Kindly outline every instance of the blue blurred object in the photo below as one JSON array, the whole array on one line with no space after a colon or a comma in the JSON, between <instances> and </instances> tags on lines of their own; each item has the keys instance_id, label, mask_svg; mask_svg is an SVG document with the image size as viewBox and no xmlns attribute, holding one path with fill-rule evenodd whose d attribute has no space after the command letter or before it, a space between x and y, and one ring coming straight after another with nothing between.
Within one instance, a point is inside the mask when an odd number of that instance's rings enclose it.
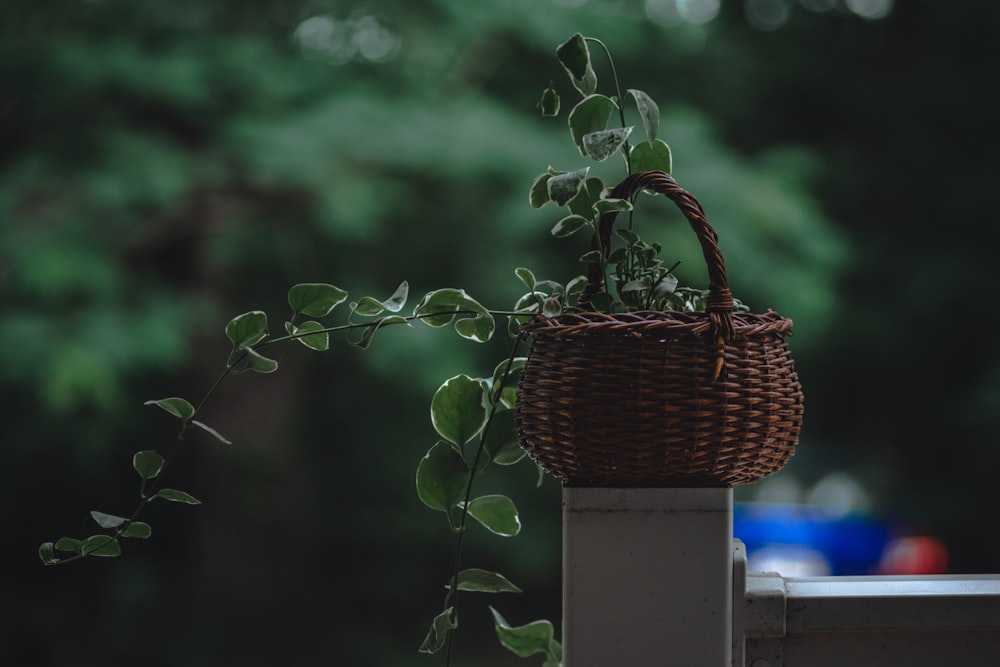
<instances>
[{"instance_id":1,"label":"blue blurred object","mask_svg":"<svg viewBox=\"0 0 1000 667\"><path fill-rule=\"evenodd\" d=\"M776 571L785 576L864 575L876 572L888 539L889 528L869 517L857 513L842 514L823 507L764 503L737 503L734 507L734 535L745 543L750 570Z\"/></svg>"}]
</instances>

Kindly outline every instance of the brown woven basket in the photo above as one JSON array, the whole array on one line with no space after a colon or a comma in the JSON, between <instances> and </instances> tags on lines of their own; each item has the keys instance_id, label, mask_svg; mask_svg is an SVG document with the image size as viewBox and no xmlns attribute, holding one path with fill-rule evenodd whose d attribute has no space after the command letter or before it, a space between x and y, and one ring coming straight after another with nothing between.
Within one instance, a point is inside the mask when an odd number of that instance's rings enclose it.
<instances>
[{"instance_id":1,"label":"brown woven basket","mask_svg":"<svg viewBox=\"0 0 1000 667\"><path fill-rule=\"evenodd\" d=\"M535 462L569 486L661 487L668 486L727 486L751 483L782 468L794 453L802 421L803 397L786 341L793 322L770 310L763 314L734 313L716 233L707 223L702 206L663 171L632 175L612 192L612 197L629 198L646 189L666 195L682 210L700 240L709 271L709 295L706 313L644 312L610 315L591 311L537 318L521 328L532 339L528 359L520 377L516 416L519 441ZM589 275L590 283L580 301L585 307L594 294L605 289L599 269ZM596 247L608 249L614 215L602 218Z\"/></svg>"}]
</instances>

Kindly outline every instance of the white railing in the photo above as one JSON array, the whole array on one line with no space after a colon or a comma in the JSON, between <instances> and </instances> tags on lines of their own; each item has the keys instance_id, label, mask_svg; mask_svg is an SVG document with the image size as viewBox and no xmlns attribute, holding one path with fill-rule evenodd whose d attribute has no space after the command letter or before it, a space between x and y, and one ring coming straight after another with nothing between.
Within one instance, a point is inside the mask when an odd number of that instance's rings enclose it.
<instances>
[{"instance_id":1,"label":"white railing","mask_svg":"<svg viewBox=\"0 0 1000 667\"><path fill-rule=\"evenodd\" d=\"M1000 667L1000 575L956 576L784 577L776 573L747 573L745 548L732 535L732 489L603 489L565 488L564 493L564 664L568 667L666 666L691 667L726 667L925 666Z\"/></svg>"}]
</instances>

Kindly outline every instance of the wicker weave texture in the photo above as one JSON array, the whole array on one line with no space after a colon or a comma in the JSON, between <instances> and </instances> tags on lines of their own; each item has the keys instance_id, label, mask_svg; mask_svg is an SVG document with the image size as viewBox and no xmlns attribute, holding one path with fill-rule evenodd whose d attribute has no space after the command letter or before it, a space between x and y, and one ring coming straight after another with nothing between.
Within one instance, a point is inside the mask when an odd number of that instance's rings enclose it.
<instances>
[{"instance_id":1,"label":"wicker weave texture","mask_svg":"<svg viewBox=\"0 0 1000 667\"><path fill-rule=\"evenodd\" d=\"M709 334L713 324L705 313L638 313L615 315L580 313L538 320L524 326L532 341L525 369L521 372L516 418L520 443L540 466L570 486L728 486L754 482L781 469L795 452L802 421L803 396L786 341L792 322L769 310L765 315L733 314L734 336L722 349L724 364L720 377L712 381L720 350Z\"/></svg>"}]
</instances>

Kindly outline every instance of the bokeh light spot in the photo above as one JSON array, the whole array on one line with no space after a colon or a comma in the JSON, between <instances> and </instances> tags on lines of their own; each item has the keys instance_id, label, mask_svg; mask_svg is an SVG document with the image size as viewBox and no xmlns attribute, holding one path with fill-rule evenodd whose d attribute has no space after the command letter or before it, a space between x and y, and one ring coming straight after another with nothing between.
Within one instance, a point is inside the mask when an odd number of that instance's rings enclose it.
<instances>
[{"instance_id":1,"label":"bokeh light spot","mask_svg":"<svg viewBox=\"0 0 1000 667\"><path fill-rule=\"evenodd\" d=\"M772 31L781 28L789 19L791 8L787 0L745 0L745 14L749 24L754 28L763 31Z\"/></svg>"},{"instance_id":2,"label":"bokeh light spot","mask_svg":"<svg viewBox=\"0 0 1000 667\"><path fill-rule=\"evenodd\" d=\"M678 12L683 19L689 23L697 25L707 23L714 19L719 12L720 6L720 0L676 0L676 5Z\"/></svg>"},{"instance_id":3,"label":"bokeh light spot","mask_svg":"<svg viewBox=\"0 0 1000 667\"><path fill-rule=\"evenodd\" d=\"M892 0L846 0L845 4L849 10L860 17L870 20L877 20L885 18L892 10Z\"/></svg>"}]
</instances>

